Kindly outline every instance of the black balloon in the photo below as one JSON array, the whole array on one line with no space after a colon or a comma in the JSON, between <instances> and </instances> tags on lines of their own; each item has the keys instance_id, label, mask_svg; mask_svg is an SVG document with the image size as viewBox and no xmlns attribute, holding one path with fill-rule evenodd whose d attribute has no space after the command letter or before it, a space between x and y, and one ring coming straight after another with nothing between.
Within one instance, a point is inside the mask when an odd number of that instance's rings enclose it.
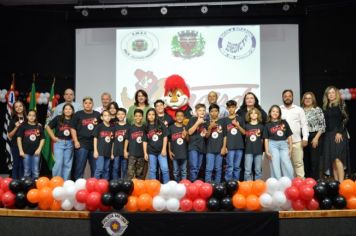
<instances>
[{"instance_id":1,"label":"black balloon","mask_svg":"<svg viewBox=\"0 0 356 236\"><path fill-rule=\"evenodd\" d=\"M347 203L346 199L342 196L338 196L334 198L333 204L336 209L342 209L346 208Z\"/></svg>"},{"instance_id":2,"label":"black balloon","mask_svg":"<svg viewBox=\"0 0 356 236\"><path fill-rule=\"evenodd\" d=\"M17 194L16 192L15 203L15 207L18 209L22 209L26 207L28 202L27 203L27 198L25 193L23 192L18 192Z\"/></svg>"},{"instance_id":3,"label":"black balloon","mask_svg":"<svg viewBox=\"0 0 356 236\"><path fill-rule=\"evenodd\" d=\"M127 194L123 193L124 192L120 192L114 195L113 205L114 209L119 210L121 209L127 204L128 198Z\"/></svg>"},{"instance_id":4,"label":"black balloon","mask_svg":"<svg viewBox=\"0 0 356 236\"><path fill-rule=\"evenodd\" d=\"M17 179L13 179L10 183L9 185L9 189L14 193L17 193L23 191L23 186L21 181Z\"/></svg>"},{"instance_id":5,"label":"black balloon","mask_svg":"<svg viewBox=\"0 0 356 236\"><path fill-rule=\"evenodd\" d=\"M330 180L329 182L328 180L327 187L327 193L329 197L333 197L338 195L339 189L339 182L335 180Z\"/></svg>"},{"instance_id":6,"label":"black balloon","mask_svg":"<svg viewBox=\"0 0 356 236\"><path fill-rule=\"evenodd\" d=\"M326 197L327 197L327 190L326 186L317 184L317 185L314 186L314 194L315 198L319 200L320 201Z\"/></svg>"},{"instance_id":7,"label":"black balloon","mask_svg":"<svg viewBox=\"0 0 356 236\"><path fill-rule=\"evenodd\" d=\"M124 180L121 186L123 192L127 194L127 195L131 195L132 191L133 193L134 186L133 182L130 180Z\"/></svg>"},{"instance_id":8,"label":"black balloon","mask_svg":"<svg viewBox=\"0 0 356 236\"><path fill-rule=\"evenodd\" d=\"M221 209L228 211L230 211L234 209L233 202L232 204L232 199L230 197L226 197L222 199L220 203Z\"/></svg>"},{"instance_id":9,"label":"black balloon","mask_svg":"<svg viewBox=\"0 0 356 236\"><path fill-rule=\"evenodd\" d=\"M38 207L38 203L32 203L28 202L27 205L28 207L33 208L37 208Z\"/></svg>"},{"instance_id":10,"label":"black balloon","mask_svg":"<svg viewBox=\"0 0 356 236\"><path fill-rule=\"evenodd\" d=\"M221 199L225 197L226 195L226 188L224 184L220 183L221 184L217 184L213 190L213 196L218 199Z\"/></svg>"},{"instance_id":11,"label":"black balloon","mask_svg":"<svg viewBox=\"0 0 356 236\"><path fill-rule=\"evenodd\" d=\"M34 180L30 177L26 177L23 179L21 179L22 181L24 191L27 192L32 189L37 187L36 186L36 185Z\"/></svg>"},{"instance_id":12,"label":"black balloon","mask_svg":"<svg viewBox=\"0 0 356 236\"><path fill-rule=\"evenodd\" d=\"M354 181L356 181L356 173L354 173L351 175L351 179Z\"/></svg>"},{"instance_id":13,"label":"black balloon","mask_svg":"<svg viewBox=\"0 0 356 236\"><path fill-rule=\"evenodd\" d=\"M120 192L121 188L120 187L119 180L111 180L109 183L109 190L112 194L116 194L116 193Z\"/></svg>"},{"instance_id":14,"label":"black balloon","mask_svg":"<svg viewBox=\"0 0 356 236\"><path fill-rule=\"evenodd\" d=\"M323 179L319 179L317 182L317 185L321 185L325 187L327 186L327 180Z\"/></svg>"},{"instance_id":15,"label":"black balloon","mask_svg":"<svg viewBox=\"0 0 356 236\"><path fill-rule=\"evenodd\" d=\"M332 205L332 201L331 199L327 197L328 198L325 198L319 202L319 205L320 209L325 210L329 210L331 209L333 204Z\"/></svg>"},{"instance_id":16,"label":"black balloon","mask_svg":"<svg viewBox=\"0 0 356 236\"><path fill-rule=\"evenodd\" d=\"M238 182L236 181L230 180L232 181L228 181L226 184L227 193L229 196L233 196L234 194L238 189Z\"/></svg>"},{"instance_id":17,"label":"black balloon","mask_svg":"<svg viewBox=\"0 0 356 236\"><path fill-rule=\"evenodd\" d=\"M112 206L113 202L113 198L114 198L112 193L108 192L106 193L104 193L101 198L101 201L103 205L108 206Z\"/></svg>"},{"instance_id":18,"label":"black balloon","mask_svg":"<svg viewBox=\"0 0 356 236\"><path fill-rule=\"evenodd\" d=\"M210 198L207 202L207 208L212 211L216 211L220 210L220 203L218 199L214 198Z\"/></svg>"}]
</instances>

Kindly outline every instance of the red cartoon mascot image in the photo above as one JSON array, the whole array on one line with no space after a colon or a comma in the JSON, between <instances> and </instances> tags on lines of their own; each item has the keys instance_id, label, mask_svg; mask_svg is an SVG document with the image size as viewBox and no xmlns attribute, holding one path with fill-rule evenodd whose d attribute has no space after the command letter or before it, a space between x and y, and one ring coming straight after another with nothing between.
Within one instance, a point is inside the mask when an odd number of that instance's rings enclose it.
<instances>
[{"instance_id":1,"label":"red cartoon mascot image","mask_svg":"<svg viewBox=\"0 0 356 236\"><path fill-rule=\"evenodd\" d=\"M165 91L164 92L164 101L166 105L166 111L169 116L174 120L175 120L175 112L178 110L183 110L185 114L185 118L184 123L186 125L191 117L192 115L192 110L190 106L189 107L190 92L188 87L184 80L181 76L177 75L171 75L166 79L164 87Z\"/></svg>"}]
</instances>

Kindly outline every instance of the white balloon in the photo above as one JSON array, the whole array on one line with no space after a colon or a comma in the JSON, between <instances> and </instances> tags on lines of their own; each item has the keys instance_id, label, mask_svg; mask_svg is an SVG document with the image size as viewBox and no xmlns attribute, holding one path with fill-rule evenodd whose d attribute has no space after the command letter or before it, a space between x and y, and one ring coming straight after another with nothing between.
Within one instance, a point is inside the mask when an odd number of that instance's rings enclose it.
<instances>
[{"instance_id":1,"label":"white balloon","mask_svg":"<svg viewBox=\"0 0 356 236\"><path fill-rule=\"evenodd\" d=\"M75 187L77 191L81 190L86 189L86 180L82 178L78 179L75 181Z\"/></svg>"},{"instance_id":2,"label":"white balloon","mask_svg":"<svg viewBox=\"0 0 356 236\"><path fill-rule=\"evenodd\" d=\"M277 179L273 178L269 178L268 180L267 178L266 184L267 188L267 192L272 195L274 195L272 194L276 191L278 191L279 183Z\"/></svg>"},{"instance_id":3,"label":"white balloon","mask_svg":"<svg viewBox=\"0 0 356 236\"><path fill-rule=\"evenodd\" d=\"M66 199L62 202L61 207L62 209L68 211L72 209L74 204L73 201L68 200L70 199Z\"/></svg>"},{"instance_id":4,"label":"white balloon","mask_svg":"<svg viewBox=\"0 0 356 236\"><path fill-rule=\"evenodd\" d=\"M291 203L292 202L288 200L285 202L286 203L281 206L281 210L286 210L287 211L292 209Z\"/></svg>"},{"instance_id":5,"label":"white balloon","mask_svg":"<svg viewBox=\"0 0 356 236\"><path fill-rule=\"evenodd\" d=\"M45 94L44 93L40 93L40 97L43 98L45 97Z\"/></svg>"},{"instance_id":6,"label":"white balloon","mask_svg":"<svg viewBox=\"0 0 356 236\"><path fill-rule=\"evenodd\" d=\"M273 202L272 197L271 195L267 193L263 193L259 198L260 203L263 208L272 208L273 204L272 206Z\"/></svg>"},{"instance_id":7,"label":"white balloon","mask_svg":"<svg viewBox=\"0 0 356 236\"><path fill-rule=\"evenodd\" d=\"M4 93L4 96L7 92L7 90L6 89L2 89L1 91L3 95Z\"/></svg>"},{"instance_id":8,"label":"white balloon","mask_svg":"<svg viewBox=\"0 0 356 236\"><path fill-rule=\"evenodd\" d=\"M287 200L285 195L284 193L280 191L276 191L273 195L272 198L273 202L273 206L278 208L282 206L286 203Z\"/></svg>"},{"instance_id":9,"label":"white balloon","mask_svg":"<svg viewBox=\"0 0 356 236\"><path fill-rule=\"evenodd\" d=\"M36 101L37 101L37 104L41 105L42 104L42 100L39 96Z\"/></svg>"},{"instance_id":10,"label":"white balloon","mask_svg":"<svg viewBox=\"0 0 356 236\"><path fill-rule=\"evenodd\" d=\"M41 98L42 102L42 104L47 104L48 103L48 99L46 97L42 97L44 98Z\"/></svg>"},{"instance_id":11,"label":"white balloon","mask_svg":"<svg viewBox=\"0 0 356 236\"><path fill-rule=\"evenodd\" d=\"M175 212L178 211L180 205L178 199L174 198L170 198L166 203L167 207L167 210L171 212Z\"/></svg>"},{"instance_id":12,"label":"white balloon","mask_svg":"<svg viewBox=\"0 0 356 236\"><path fill-rule=\"evenodd\" d=\"M77 192L75 187L74 185L72 186L68 186L64 188L66 193L66 197L71 200L71 199L75 199L76 192Z\"/></svg>"},{"instance_id":13,"label":"white balloon","mask_svg":"<svg viewBox=\"0 0 356 236\"><path fill-rule=\"evenodd\" d=\"M65 191L63 187L58 187L54 188L54 189L52 193L53 198L58 201L64 200L66 196L64 195L66 195Z\"/></svg>"},{"instance_id":14,"label":"white balloon","mask_svg":"<svg viewBox=\"0 0 356 236\"><path fill-rule=\"evenodd\" d=\"M170 182L166 183L169 187L170 186L171 189L174 189L177 185L178 183L175 181L168 181Z\"/></svg>"},{"instance_id":15,"label":"white balloon","mask_svg":"<svg viewBox=\"0 0 356 236\"><path fill-rule=\"evenodd\" d=\"M169 198L171 189L169 185L168 184L165 184L161 185L159 196L163 197L163 198L167 199Z\"/></svg>"},{"instance_id":16,"label":"white balloon","mask_svg":"<svg viewBox=\"0 0 356 236\"><path fill-rule=\"evenodd\" d=\"M352 96L350 93L347 93L345 97L345 100L351 100Z\"/></svg>"},{"instance_id":17,"label":"white balloon","mask_svg":"<svg viewBox=\"0 0 356 236\"><path fill-rule=\"evenodd\" d=\"M152 205L155 211L163 211L166 207L166 201L163 197L159 196L155 196L153 199L153 201Z\"/></svg>"},{"instance_id":18,"label":"white balloon","mask_svg":"<svg viewBox=\"0 0 356 236\"><path fill-rule=\"evenodd\" d=\"M63 185L64 188L66 188L70 186L74 186L75 185L74 181L70 180L66 180Z\"/></svg>"},{"instance_id":19,"label":"white balloon","mask_svg":"<svg viewBox=\"0 0 356 236\"><path fill-rule=\"evenodd\" d=\"M278 180L279 184L279 190L283 192L289 187L292 185L292 182L288 177L284 176L282 177Z\"/></svg>"},{"instance_id":20,"label":"white balloon","mask_svg":"<svg viewBox=\"0 0 356 236\"><path fill-rule=\"evenodd\" d=\"M174 189L174 195L173 197L177 198L179 200L185 196L186 192L186 188L184 184L177 184Z\"/></svg>"},{"instance_id":21,"label":"white balloon","mask_svg":"<svg viewBox=\"0 0 356 236\"><path fill-rule=\"evenodd\" d=\"M6 98L2 98L1 101L2 103L6 103L6 101L7 103Z\"/></svg>"},{"instance_id":22,"label":"white balloon","mask_svg":"<svg viewBox=\"0 0 356 236\"><path fill-rule=\"evenodd\" d=\"M46 92L45 95L46 98L49 98L50 97L50 93L48 92Z\"/></svg>"},{"instance_id":23,"label":"white balloon","mask_svg":"<svg viewBox=\"0 0 356 236\"><path fill-rule=\"evenodd\" d=\"M74 201L74 209L80 211L85 210L86 206L86 204L77 202L78 201Z\"/></svg>"}]
</instances>

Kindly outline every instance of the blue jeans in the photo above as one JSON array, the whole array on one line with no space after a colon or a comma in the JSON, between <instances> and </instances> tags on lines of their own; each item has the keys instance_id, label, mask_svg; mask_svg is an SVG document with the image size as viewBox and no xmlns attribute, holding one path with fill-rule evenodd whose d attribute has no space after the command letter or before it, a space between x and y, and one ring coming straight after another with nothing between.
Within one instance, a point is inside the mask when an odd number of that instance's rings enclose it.
<instances>
[{"instance_id":1,"label":"blue jeans","mask_svg":"<svg viewBox=\"0 0 356 236\"><path fill-rule=\"evenodd\" d=\"M40 159L39 156L25 154L24 161L23 159L24 169L24 176L27 177L32 177L33 179L37 179L39 176L39 163Z\"/></svg>"},{"instance_id":2,"label":"blue jeans","mask_svg":"<svg viewBox=\"0 0 356 236\"><path fill-rule=\"evenodd\" d=\"M183 159L176 159L178 160L173 160L173 175L176 182L178 182L182 180L187 178L187 169L186 164L187 166L187 160Z\"/></svg>"},{"instance_id":3,"label":"blue jeans","mask_svg":"<svg viewBox=\"0 0 356 236\"><path fill-rule=\"evenodd\" d=\"M14 179L19 179L23 177L24 176L24 172L23 159L19 154L19 150L17 145L13 145L12 147L11 145L11 150L13 158L13 162L12 177Z\"/></svg>"},{"instance_id":4,"label":"blue jeans","mask_svg":"<svg viewBox=\"0 0 356 236\"><path fill-rule=\"evenodd\" d=\"M286 140L280 141L269 140L269 151L272 156L270 163L271 173L271 177L273 177L277 179L281 178L282 176L286 176L290 178L291 179L293 179L293 168L290 157L289 156L289 151L288 144Z\"/></svg>"},{"instance_id":5,"label":"blue jeans","mask_svg":"<svg viewBox=\"0 0 356 236\"><path fill-rule=\"evenodd\" d=\"M253 180L252 169L252 164L254 163L255 176L255 180L260 179L261 179L262 173L262 154L255 155L253 154L245 154L244 171L244 181Z\"/></svg>"},{"instance_id":6,"label":"blue jeans","mask_svg":"<svg viewBox=\"0 0 356 236\"><path fill-rule=\"evenodd\" d=\"M92 150L88 150L84 148L80 148L76 150L75 151L75 158L74 175L74 179L76 180L80 178L83 178L85 167L88 159L89 163L91 172L91 177L94 177L95 167L95 162L93 156L93 152Z\"/></svg>"},{"instance_id":7,"label":"blue jeans","mask_svg":"<svg viewBox=\"0 0 356 236\"><path fill-rule=\"evenodd\" d=\"M157 170L157 160L159 163L160 168L162 172L163 185L169 181L169 174L167 156L163 157L160 153L157 157L157 155L149 154L149 179L156 179L157 175L156 176Z\"/></svg>"},{"instance_id":8,"label":"blue jeans","mask_svg":"<svg viewBox=\"0 0 356 236\"><path fill-rule=\"evenodd\" d=\"M228 181L233 180L238 181L240 176L241 169L240 166L242 158L243 150L241 149L238 149L234 150L229 150L227 154L227 158L226 163L227 161L227 166L225 176L225 180Z\"/></svg>"},{"instance_id":9,"label":"blue jeans","mask_svg":"<svg viewBox=\"0 0 356 236\"><path fill-rule=\"evenodd\" d=\"M58 140L54 145L54 151L53 149L55 159L55 163L52 170L52 176L60 176L65 180L66 180L70 179L70 175L72 167L74 149L73 148L73 144L72 140Z\"/></svg>"},{"instance_id":10,"label":"blue jeans","mask_svg":"<svg viewBox=\"0 0 356 236\"><path fill-rule=\"evenodd\" d=\"M220 153L208 153L206 156L206 165L205 178L205 182L212 182L212 173L215 168L215 178L214 182L219 183L220 183L221 179L222 169L222 163L223 159Z\"/></svg>"},{"instance_id":11,"label":"blue jeans","mask_svg":"<svg viewBox=\"0 0 356 236\"><path fill-rule=\"evenodd\" d=\"M191 150L190 152L189 150L189 169L190 167L189 173L190 177L190 181L194 182L197 179L200 168L202 164L204 154L200 152L195 150Z\"/></svg>"},{"instance_id":12,"label":"blue jeans","mask_svg":"<svg viewBox=\"0 0 356 236\"><path fill-rule=\"evenodd\" d=\"M99 156L98 157L95 161L95 165L96 167L95 171L94 176L96 179L100 179L103 178L109 180L109 171L110 159L109 157Z\"/></svg>"},{"instance_id":13,"label":"blue jeans","mask_svg":"<svg viewBox=\"0 0 356 236\"><path fill-rule=\"evenodd\" d=\"M119 171L120 173L120 178L122 179L126 179L127 177L127 159L126 159L122 156L116 156L113 161L112 178L114 179L118 179L119 177Z\"/></svg>"}]
</instances>

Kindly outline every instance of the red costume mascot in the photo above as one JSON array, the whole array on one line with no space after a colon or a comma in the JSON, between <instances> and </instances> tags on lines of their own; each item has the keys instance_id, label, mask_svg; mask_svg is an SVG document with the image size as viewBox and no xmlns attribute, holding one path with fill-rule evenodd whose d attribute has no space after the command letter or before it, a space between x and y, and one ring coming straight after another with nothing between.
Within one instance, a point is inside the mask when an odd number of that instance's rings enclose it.
<instances>
[{"instance_id":1,"label":"red costume mascot","mask_svg":"<svg viewBox=\"0 0 356 236\"><path fill-rule=\"evenodd\" d=\"M166 112L174 121L175 119L175 112L178 110L183 110L185 115L184 125L188 122L192 115L192 110L190 106L189 107L190 92L188 87L185 82L185 81L181 76L177 75L171 75L166 79L164 87L165 90L164 95L164 101L166 105Z\"/></svg>"}]
</instances>

